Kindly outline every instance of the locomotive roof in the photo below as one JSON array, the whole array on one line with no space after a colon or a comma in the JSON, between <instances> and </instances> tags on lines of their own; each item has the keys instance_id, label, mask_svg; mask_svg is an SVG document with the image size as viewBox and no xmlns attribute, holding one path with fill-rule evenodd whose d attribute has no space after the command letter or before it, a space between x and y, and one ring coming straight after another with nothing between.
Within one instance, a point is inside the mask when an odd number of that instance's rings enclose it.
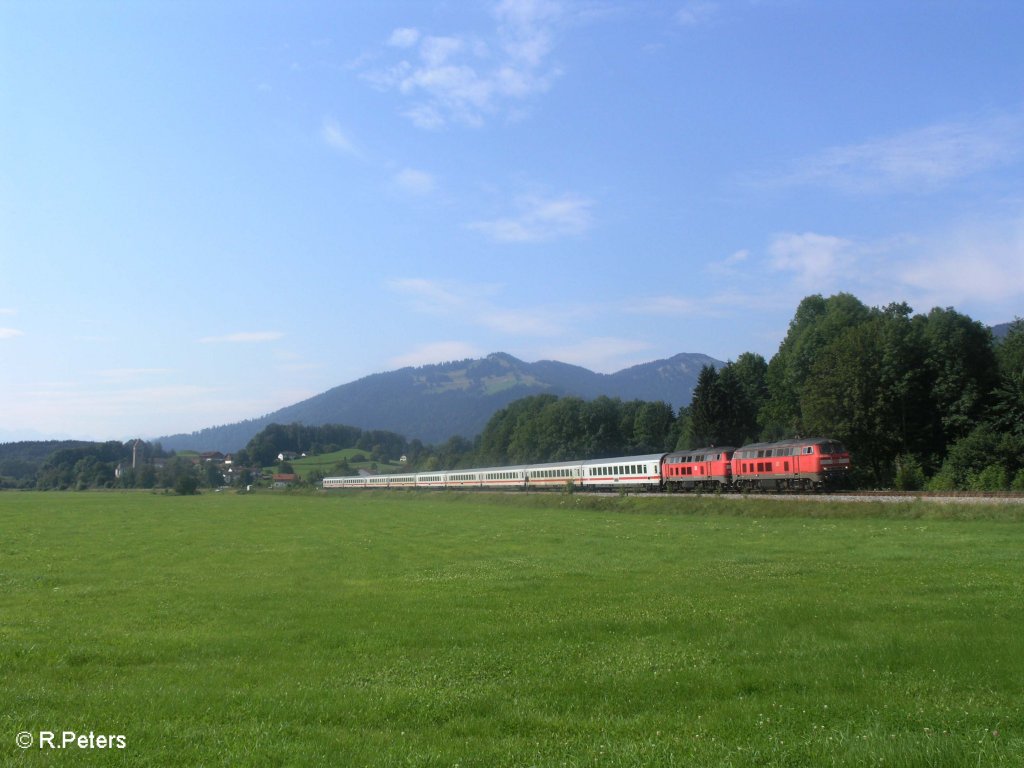
<instances>
[{"instance_id":1,"label":"locomotive roof","mask_svg":"<svg viewBox=\"0 0 1024 768\"><path fill-rule=\"evenodd\" d=\"M668 456L684 456L714 453L733 452L738 449L734 446L708 446L703 448L675 451L665 455Z\"/></svg>"},{"instance_id":2,"label":"locomotive roof","mask_svg":"<svg viewBox=\"0 0 1024 768\"><path fill-rule=\"evenodd\" d=\"M595 464L627 464L645 461L660 461L666 453L657 453L656 454L625 456L621 457L599 458L586 460L578 463L590 465Z\"/></svg>"},{"instance_id":3,"label":"locomotive roof","mask_svg":"<svg viewBox=\"0 0 1024 768\"><path fill-rule=\"evenodd\" d=\"M771 447L784 447L810 445L814 445L823 443L842 442L836 439L824 437L810 437L806 438L794 438L785 440L754 443L744 445L738 450L753 449L759 449Z\"/></svg>"}]
</instances>

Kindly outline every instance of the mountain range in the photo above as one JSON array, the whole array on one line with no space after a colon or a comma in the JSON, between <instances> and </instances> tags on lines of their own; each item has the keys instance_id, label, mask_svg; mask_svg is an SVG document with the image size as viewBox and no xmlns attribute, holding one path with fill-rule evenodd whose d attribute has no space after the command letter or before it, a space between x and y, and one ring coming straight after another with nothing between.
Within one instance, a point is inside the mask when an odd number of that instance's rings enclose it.
<instances>
[{"instance_id":1,"label":"mountain range","mask_svg":"<svg viewBox=\"0 0 1024 768\"><path fill-rule=\"evenodd\" d=\"M165 449L233 452L245 446L254 435L271 423L339 424L392 432L430 444L440 444L456 434L471 439L481 432L492 415L516 399L543 393L592 399L605 396L626 400L665 401L677 409L688 405L701 368L707 364L719 368L725 363L700 353L681 353L672 357L635 366L610 374L596 373L582 367L554 361L528 363L504 353L494 353L486 357L403 369L370 375L252 420L157 438Z\"/></svg>"}]
</instances>

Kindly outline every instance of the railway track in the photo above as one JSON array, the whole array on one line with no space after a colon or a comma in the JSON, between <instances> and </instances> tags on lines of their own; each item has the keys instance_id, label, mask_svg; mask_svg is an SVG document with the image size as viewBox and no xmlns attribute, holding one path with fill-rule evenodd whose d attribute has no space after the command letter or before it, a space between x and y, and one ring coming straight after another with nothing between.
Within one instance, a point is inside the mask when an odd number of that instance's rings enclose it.
<instances>
[{"instance_id":1,"label":"railway track","mask_svg":"<svg viewBox=\"0 0 1024 768\"><path fill-rule=\"evenodd\" d=\"M712 493L688 494L703 497L713 497L735 499L763 499L767 500L863 502L902 503L921 501L944 504L1024 504L1024 494L977 492L960 492L952 493L944 492L900 491L847 491L845 492L811 493L785 492L725 493L716 494ZM652 495L663 496L680 496L684 494L676 493L658 493Z\"/></svg>"}]
</instances>

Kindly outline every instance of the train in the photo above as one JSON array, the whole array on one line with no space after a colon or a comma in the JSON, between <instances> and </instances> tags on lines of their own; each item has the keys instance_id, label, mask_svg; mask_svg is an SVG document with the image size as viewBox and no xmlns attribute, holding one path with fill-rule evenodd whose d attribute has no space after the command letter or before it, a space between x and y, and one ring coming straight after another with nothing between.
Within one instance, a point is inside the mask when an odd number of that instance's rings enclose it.
<instances>
[{"instance_id":1,"label":"train","mask_svg":"<svg viewBox=\"0 0 1024 768\"><path fill-rule=\"evenodd\" d=\"M335 477L325 477L321 483L324 490L421 489L492 489L496 490L567 489L606 491L817 491L845 485L851 468L850 454L840 441L829 438L797 438L783 441L755 443L737 447L726 446L624 457L438 471Z\"/></svg>"}]
</instances>

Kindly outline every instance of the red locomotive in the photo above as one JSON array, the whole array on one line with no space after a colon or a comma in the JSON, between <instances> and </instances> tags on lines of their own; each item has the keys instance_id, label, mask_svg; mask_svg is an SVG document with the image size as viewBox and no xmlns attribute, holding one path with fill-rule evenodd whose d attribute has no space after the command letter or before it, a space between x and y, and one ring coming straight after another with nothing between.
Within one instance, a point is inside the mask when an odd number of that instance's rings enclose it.
<instances>
[{"instance_id":1,"label":"red locomotive","mask_svg":"<svg viewBox=\"0 0 1024 768\"><path fill-rule=\"evenodd\" d=\"M850 455L842 443L828 438L803 438L771 443L759 443L747 445L735 451L732 458L732 472L733 484L736 490L815 490L826 486L843 484L850 468Z\"/></svg>"},{"instance_id":2,"label":"red locomotive","mask_svg":"<svg viewBox=\"0 0 1024 768\"><path fill-rule=\"evenodd\" d=\"M732 488L732 458L735 447L709 447L694 450L673 452L665 455L662 461L662 482L666 490L720 490Z\"/></svg>"}]
</instances>

